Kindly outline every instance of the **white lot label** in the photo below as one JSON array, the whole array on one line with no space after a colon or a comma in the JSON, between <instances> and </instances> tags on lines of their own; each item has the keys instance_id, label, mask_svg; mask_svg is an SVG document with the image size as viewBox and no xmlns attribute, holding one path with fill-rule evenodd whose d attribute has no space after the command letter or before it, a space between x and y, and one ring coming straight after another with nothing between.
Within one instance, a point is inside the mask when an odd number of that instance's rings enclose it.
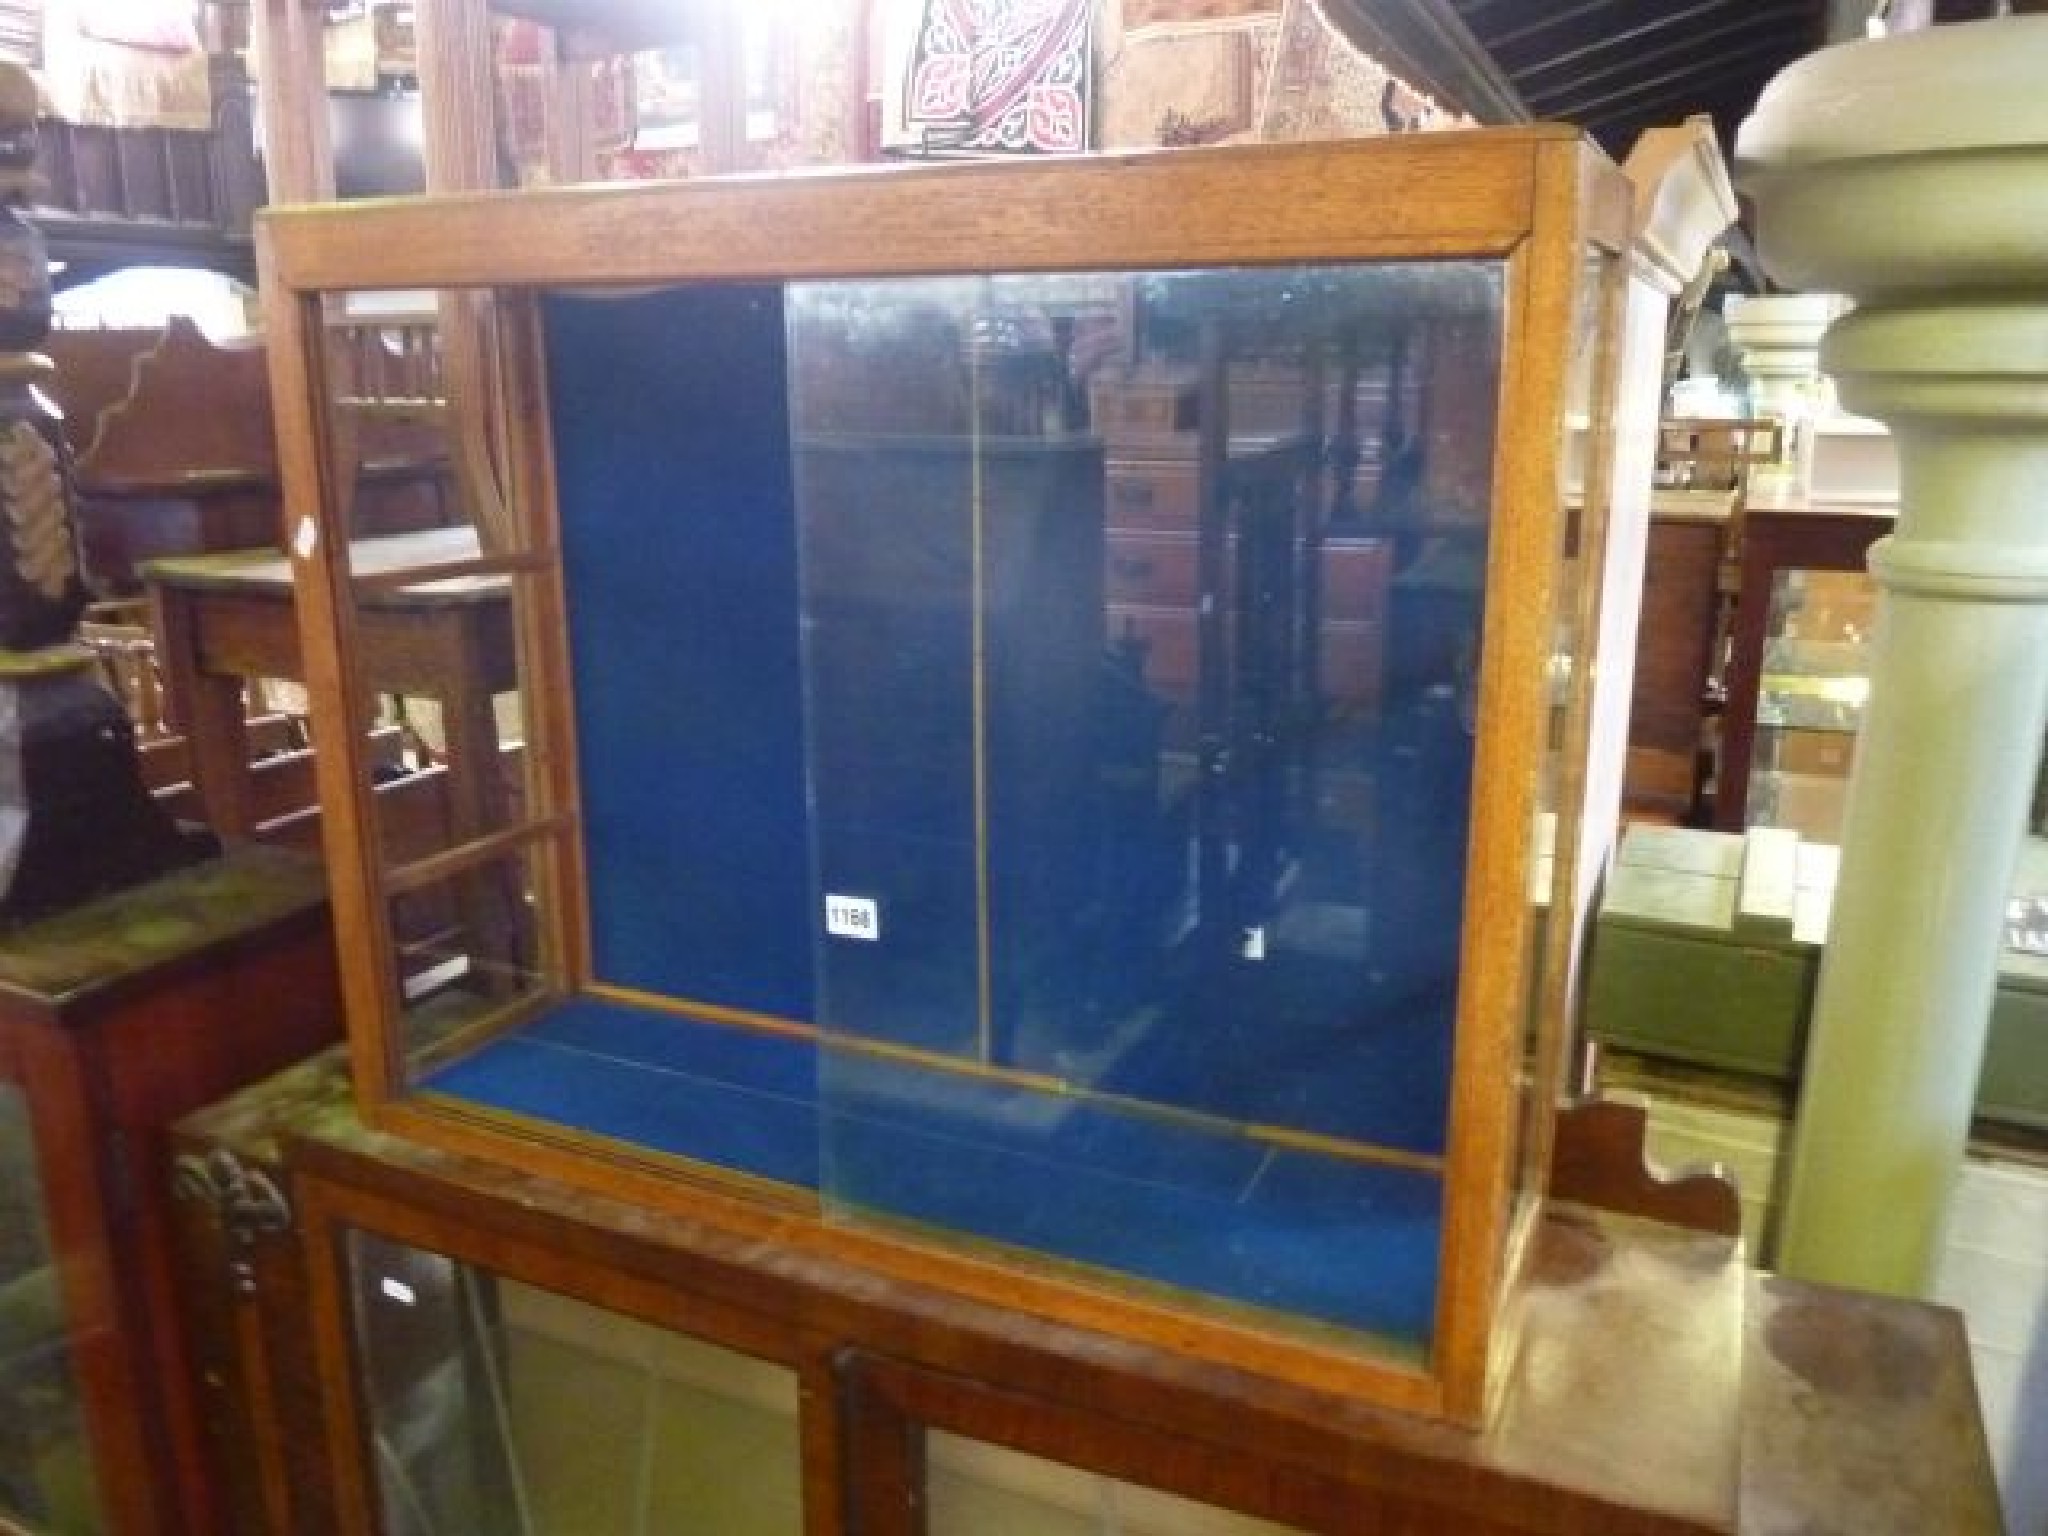
<instances>
[{"instance_id":1,"label":"white lot label","mask_svg":"<svg viewBox=\"0 0 2048 1536\"><path fill-rule=\"evenodd\" d=\"M827 934L866 941L879 941L880 929L878 903L870 898L828 894L825 898L825 923Z\"/></svg>"}]
</instances>

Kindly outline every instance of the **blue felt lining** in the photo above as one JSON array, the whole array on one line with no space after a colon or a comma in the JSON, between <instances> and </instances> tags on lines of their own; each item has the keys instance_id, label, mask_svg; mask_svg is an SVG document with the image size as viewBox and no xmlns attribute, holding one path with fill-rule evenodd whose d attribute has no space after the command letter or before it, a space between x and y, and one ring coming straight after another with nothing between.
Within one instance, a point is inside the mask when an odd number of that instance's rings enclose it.
<instances>
[{"instance_id":1,"label":"blue felt lining","mask_svg":"<svg viewBox=\"0 0 2048 1536\"><path fill-rule=\"evenodd\" d=\"M620 985L779 1016L809 1018L814 1013L813 934L794 493L791 478L782 290L732 283L603 296L550 295L545 303L549 369L594 961L599 973Z\"/></svg>"},{"instance_id":2,"label":"blue felt lining","mask_svg":"<svg viewBox=\"0 0 2048 1536\"><path fill-rule=\"evenodd\" d=\"M424 1089L637 1146L820 1192L830 1209L877 1214L959 1232L1181 1289L1424 1347L1431 1331L1442 1215L1440 1179L1430 1174L1272 1146L1233 1129L1078 1097L818 1047L805 1038L731 1027L588 997L566 1003L429 1076Z\"/></svg>"},{"instance_id":3,"label":"blue felt lining","mask_svg":"<svg viewBox=\"0 0 2048 1536\"><path fill-rule=\"evenodd\" d=\"M570 1047L539 1037L515 1033L433 1074L423 1085L428 1090L652 1150L787 1184L815 1189L819 1177L815 1101Z\"/></svg>"}]
</instances>

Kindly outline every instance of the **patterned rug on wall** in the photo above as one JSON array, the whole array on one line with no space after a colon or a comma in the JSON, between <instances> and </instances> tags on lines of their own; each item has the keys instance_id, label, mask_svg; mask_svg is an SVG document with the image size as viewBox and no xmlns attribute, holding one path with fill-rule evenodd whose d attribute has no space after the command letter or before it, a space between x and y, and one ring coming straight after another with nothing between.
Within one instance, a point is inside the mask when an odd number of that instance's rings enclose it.
<instances>
[{"instance_id":1,"label":"patterned rug on wall","mask_svg":"<svg viewBox=\"0 0 2048 1536\"><path fill-rule=\"evenodd\" d=\"M935 155L1021 155L1078 152L1090 147L1093 0L924 0L902 71L898 121L890 125L885 146L899 153Z\"/></svg>"}]
</instances>

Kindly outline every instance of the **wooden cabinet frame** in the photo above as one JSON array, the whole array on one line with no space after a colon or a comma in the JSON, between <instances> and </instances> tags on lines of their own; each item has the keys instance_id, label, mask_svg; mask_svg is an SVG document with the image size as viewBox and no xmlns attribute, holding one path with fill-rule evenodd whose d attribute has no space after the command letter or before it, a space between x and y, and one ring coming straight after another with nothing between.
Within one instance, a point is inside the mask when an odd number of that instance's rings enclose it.
<instances>
[{"instance_id":1,"label":"wooden cabinet frame","mask_svg":"<svg viewBox=\"0 0 2048 1536\"><path fill-rule=\"evenodd\" d=\"M1546 1431L1514 1430L1501 1439L1384 1412L1365 1402L1256 1380L1143 1343L1123 1344L902 1279L876 1283L865 1269L799 1247L764 1264L758 1248L706 1223L588 1196L469 1159L447 1156L328 1117L290 1134L287 1157L308 1282L306 1310L319 1360L340 1531L377 1532L378 1490L347 1281L350 1234L382 1238L793 1371L798 1381L805 1536L923 1536L925 1431L937 1428L1326 1536L1383 1528L1490 1536L1599 1529L1623 1536L1698 1536L1717 1528L1672 1513L1721 1477L1710 1438L1655 1470L1635 1469L1598 1492L1533 1477ZM1678 1234L1666 1239L1706 1274L1740 1259L1727 1239ZM1741 1363L1731 1355L1699 1387L1708 1420L1720 1415ZM1669 1508L1630 1508L1620 1489L1643 1476L1673 1480ZM1637 1240L1623 1228L1594 1240L1626 1248ZM1686 1353L1676 1368L1697 1374L1701 1362Z\"/></svg>"},{"instance_id":2,"label":"wooden cabinet frame","mask_svg":"<svg viewBox=\"0 0 2048 1536\"><path fill-rule=\"evenodd\" d=\"M354 1073L366 1114L379 1128L677 1212L817 1262L948 1287L966 1304L1009 1307L1116 1336L1166 1343L1262 1377L1469 1422L1483 1417L1501 1304L1538 1196L1527 1175L1544 1166L1562 1054L1575 853L1588 712L1577 706L1553 743L1552 613L1570 613L1589 647L1601 599L1591 585L1561 586L1567 539L1580 572L1603 571L1605 473L1590 476L1584 508L1568 532L1563 462L1572 357L1589 335L1603 358L1611 351L1632 228L1629 184L1577 134L1546 127L1363 142L658 186L602 187L270 212L258 233L295 578L318 729L325 832L351 1023ZM1341 1351L954 1253L942 1246L824 1222L797 1200L711 1186L670 1165L408 1097L394 1017L396 962L380 916L391 889L528 851L545 889L537 945L544 970L570 995L591 981L574 751L569 674L536 291L690 282L1281 265L1468 258L1502 263L1505 297L1474 779L1432 1357L1420 1368ZM360 289L494 289L504 328L494 433L506 446L513 518L507 542L431 574L506 577L523 592L516 646L531 712L524 819L415 867L385 870L373 847L370 782L347 743L370 702L356 652L346 533L328 463L324 294ZM1549 947L1538 942L1536 818L1542 754L1562 751ZM1610 416L1615 369L1594 366L1593 420ZM1538 1044L1521 1079L1530 1018Z\"/></svg>"},{"instance_id":3,"label":"wooden cabinet frame","mask_svg":"<svg viewBox=\"0 0 2048 1536\"><path fill-rule=\"evenodd\" d=\"M1533 1240L1540 1279L1524 1319L1529 1346L1509 1367L1504 1410L1479 1432L1253 1376L1158 1346L1042 1321L795 1246L765 1248L697 1218L646 1209L371 1131L329 1107L280 1126L309 1290L302 1307L319 1361L340 1531L380 1530L346 1267L352 1233L387 1240L792 1370L797 1379L804 1536L924 1536L928 1508L925 1436L935 1430L1326 1536L1382 1531L1470 1536L1695 1536L1794 1529L1893 1536L1939 1528L1971 1536L2001 1528L1960 1318L1953 1311L1751 1274L1733 1240L1563 1205L1546 1214ZM1872 1478L1869 1467L1911 1456L1913 1479ZM1856 1369L1841 1367L1841 1339L1855 1340ZM285 1432L319 1438L320 1425L287 1422Z\"/></svg>"}]
</instances>

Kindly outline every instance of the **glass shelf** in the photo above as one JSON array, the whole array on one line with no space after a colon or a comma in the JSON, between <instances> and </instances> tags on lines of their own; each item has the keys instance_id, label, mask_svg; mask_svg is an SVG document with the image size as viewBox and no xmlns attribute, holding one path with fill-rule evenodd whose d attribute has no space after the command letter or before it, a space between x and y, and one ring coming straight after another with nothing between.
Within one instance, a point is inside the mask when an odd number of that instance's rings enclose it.
<instances>
[{"instance_id":1,"label":"glass shelf","mask_svg":"<svg viewBox=\"0 0 2048 1536\"><path fill-rule=\"evenodd\" d=\"M1853 735L1860 727L1868 686L1864 678L1825 678L1766 674L1759 696L1757 726L1780 731Z\"/></svg>"},{"instance_id":2,"label":"glass shelf","mask_svg":"<svg viewBox=\"0 0 2048 1536\"><path fill-rule=\"evenodd\" d=\"M1724 831L1771 827L1795 829L1809 843L1839 844L1850 772L1870 693L1869 649L1875 630L1878 588L1864 566L1869 545L1891 527L1887 510L1847 507L1752 510L1744 535L1743 575L1728 665L1728 701L1714 823ZM2038 782L2029 824L2037 832L2048 823L2048 777Z\"/></svg>"}]
</instances>

